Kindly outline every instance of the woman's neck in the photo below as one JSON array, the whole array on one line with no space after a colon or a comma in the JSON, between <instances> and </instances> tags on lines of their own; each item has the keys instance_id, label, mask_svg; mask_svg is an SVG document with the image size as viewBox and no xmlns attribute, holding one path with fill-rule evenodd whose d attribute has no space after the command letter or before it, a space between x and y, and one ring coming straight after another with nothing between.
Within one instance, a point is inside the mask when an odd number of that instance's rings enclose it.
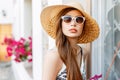
<instances>
[{"instance_id":1,"label":"woman's neck","mask_svg":"<svg viewBox=\"0 0 120 80\"><path fill-rule=\"evenodd\" d=\"M71 37L68 38L72 47L77 51L76 54L77 56L79 54L81 49L79 45L77 44L78 38L69 38Z\"/></svg>"},{"instance_id":2,"label":"woman's neck","mask_svg":"<svg viewBox=\"0 0 120 80\"><path fill-rule=\"evenodd\" d=\"M68 40L70 41L71 47L72 45L75 49L78 45L77 44L77 40L79 39L75 38L70 38L69 36Z\"/></svg>"}]
</instances>

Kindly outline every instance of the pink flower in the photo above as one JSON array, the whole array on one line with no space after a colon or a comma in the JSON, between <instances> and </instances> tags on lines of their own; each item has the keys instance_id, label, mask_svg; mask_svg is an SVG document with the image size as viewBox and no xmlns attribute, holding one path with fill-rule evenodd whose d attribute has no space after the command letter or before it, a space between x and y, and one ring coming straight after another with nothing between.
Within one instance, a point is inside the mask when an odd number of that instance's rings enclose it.
<instances>
[{"instance_id":1,"label":"pink flower","mask_svg":"<svg viewBox=\"0 0 120 80\"><path fill-rule=\"evenodd\" d=\"M28 39L32 41L32 37L28 37Z\"/></svg>"},{"instance_id":2,"label":"pink flower","mask_svg":"<svg viewBox=\"0 0 120 80\"><path fill-rule=\"evenodd\" d=\"M90 78L90 80L97 80L102 77L102 74L98 75L94 75L96 76Z\"/></svg>"},{"instance_id":3,"label":"pink flower","mask_svg":"<svg viewBox=\"0 0 120 80\"><path fill-rule=\"evenodd\" d=\"M32 59L29 59L28 62L32 62Z\"/></svg>"},{"instance_id":4,"label":"pink flower","mask_svg":"<svg viewBox=\"0 0 120 80\"><path fill-rule=\"evenodd\" d=\"M32 40L30 43L30 49L32 49Z\"/></svg>"},{"instance_id":5,"label":"pink flower","mask_svg":"<svg viewBox=\"0 0 120 80\"><path fill-rule=\"evenodd\" d=\"M23 38L20 38L21 43L22 42L23 42L27 41Z\"/></svg>"},{"instance_id":6,"label":"pink flower","mask_svg":"<svg viewBox=\"0 0 120 80\"><path fill-rule=\"evenodd\" d=\"M7 48L8 57L11 56L12 56L12 50L13 50L9 45Z\"/></svg>"},{"instance_id":7,"label":"pink flower","mask_svg":"<svg viewBox=\"0 0 120 80\"><path fill-rule=\"evenodd\" d=\"M21 62L19 59L15 58L14 60L17 62Z\"/></svg>"},{"instance_id":8,"label":"pink flower","mask_svg":"<svg viewBox=\"0 0 120 80\"><path fill-rule=\"evenodd\" d=\"M5 37L4 42L9 45L10 44L11 44L13 40L11 39L13 38L9 38Z\"/></svg>"},{"instance_id":9,"label":"pink flower","mask_svg":"<svg viewBox=\"0 0 120 80\"><path fill-rule=\"evenodd\" d=\"M32 52L27 52L27 55L32 55Z\"/></svg>"},{"instance_id":10,"label":"pink flower","mask_svg":"<svg viewBox=\"0 0 120 80\"><path fill-rule=\"evenodd\" d=\"M14 61L15 60L17 62L19 62L27 60L30 62L32 61L32 39L30 36L27 41L25 38L21 37L20 40L16 41L15 39L11 38L9 38L5 37L4 42L3 44L2 42L3 46L5 43L7 45L6 51L7 49L7 56L5 57L11 57L13 54L15 57ZM31 56L30 58L28 57Z\"/></svg>"}]
</instances>

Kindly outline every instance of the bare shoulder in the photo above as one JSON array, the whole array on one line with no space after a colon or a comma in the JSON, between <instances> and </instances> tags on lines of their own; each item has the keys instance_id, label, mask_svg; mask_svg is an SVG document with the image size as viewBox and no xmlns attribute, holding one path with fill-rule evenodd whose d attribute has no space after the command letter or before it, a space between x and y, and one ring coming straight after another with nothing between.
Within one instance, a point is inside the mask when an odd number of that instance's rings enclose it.
<instances>
[{"instance_id":1,"label":"bare shoulder","mask_svg":"<svg viewBox=\"0 0 120 80\"><path fill-rule=\"evenodd\" d=\"M89 52L89 48L91 47L89 47L85 44L79 44L79 45L82 49L83 55L87 55Z\"/></svg>"},{"instance_id":2,"label":"bare shoulder","mask_svg":"<svg viewBox=\"0 0 120 80\"><path fill-rule=\"evenodd\" d=\"M90 53L89 49L86 48L88 47L81 46L83 53L83 55L84 61Z\"/></svg>"},{"instance_id":3,"label":"bare shoulder","mask_svg":"<svg viewBox=\"0 0 120 80\"><path fill-rule=\"evenodd\" d=\"M44 59L46 60L46 58L49 62L50 61L56 62L60 60L60 57L57 50L51 49L50 51L49 49L45 55Z\"/></svg>"},{"instance_id":4,"label":"bare shoulder","mask_svg":"<svg viewBox=\"0 0 120 80\"><path fill-rule=\"evenodd\" d=\"M82 47L84 57L85 56L89 54L89 50L85 47Z\"/></svg>"},{"instance_id":5,"label":"bare shoulder","mask_svg":"<svg viewBox=\"0 0 120 80\"><path fill-rule=\"evenodd\" d=\"M51 50L47 51L47 52L44 57L43 68L43 80L55 80L56 77L58 73L61 68L62 62L59 55L57 50Z\"/></svg>"},{"instance_id":6,"label":"bare shoulder","mask_svg":"<svg viewBox=\"0 0 120 80\"><path fill-rule=\"evenodd\" d=\"M58 64L60 66L62 62L60 57L58 51L54 49L50 49L52 50L48 50L47 53L46 53L44 58L45 62L48 62L50 66L51 64L54 68L54 65L56 68Z\"/></svg>"}]
</instances>

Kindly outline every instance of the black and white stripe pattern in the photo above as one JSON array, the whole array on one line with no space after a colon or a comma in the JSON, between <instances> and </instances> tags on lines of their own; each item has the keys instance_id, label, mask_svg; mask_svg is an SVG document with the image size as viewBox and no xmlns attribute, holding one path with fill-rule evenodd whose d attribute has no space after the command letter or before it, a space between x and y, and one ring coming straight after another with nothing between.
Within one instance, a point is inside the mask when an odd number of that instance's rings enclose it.
<instances>
[{"instance_id":1,"label":"black and white stripe pattern","mask_svg":"<svg viewBox=\"0 0 120 80\"><path fill-rule=\"evenodd\" d=\"M57 77L56 80L67 80L67 74L66 69L60 73Z\"/></svg>"}]
</instances>

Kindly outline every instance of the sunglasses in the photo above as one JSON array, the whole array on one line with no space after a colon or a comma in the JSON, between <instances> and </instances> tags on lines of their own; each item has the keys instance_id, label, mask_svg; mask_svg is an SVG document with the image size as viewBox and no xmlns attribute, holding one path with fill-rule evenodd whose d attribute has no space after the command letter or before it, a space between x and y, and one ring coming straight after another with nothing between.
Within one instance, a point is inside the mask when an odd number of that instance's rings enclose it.
<instances>
[{"instance_id":1,"label":"sunglasses","mask_svg":"<svg viewBox=\"0 0 120 80\"><path fill-rule=\"evenodd\" d=\"M68 16L62 16L61 19L66 23L70 23L73 19L76 23L81 24L83 24L85 20L85 17L81 16L74 16L76 17Z\"/></svg>"}]
</instances>

